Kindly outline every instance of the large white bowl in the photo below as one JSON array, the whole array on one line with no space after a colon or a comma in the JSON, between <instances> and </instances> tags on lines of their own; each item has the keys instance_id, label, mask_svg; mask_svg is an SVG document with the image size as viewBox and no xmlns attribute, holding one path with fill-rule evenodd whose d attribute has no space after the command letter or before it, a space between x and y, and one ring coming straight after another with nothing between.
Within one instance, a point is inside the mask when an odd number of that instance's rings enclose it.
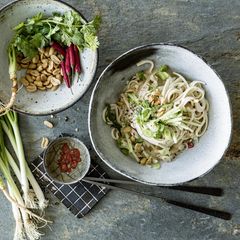
<instances>
[{"instance_id":1,"label":"large white bowl","mask_svg":"<svg viewBox=\"0 0 240 240\"><path fill-rule=\"evenodd\" d=\"M87 90L93 79L96 71L98 59L98 52L87 49L81 53L81 61L82 73L81 77L82 81L75 82L72 87L73 95L71 93L69 89L63 83L61 86L56 92L49 91L45 92L39 91L35 93L28 93L23 87L19 92L14 107L14 109L20 112L35 115L45 115L59 112L68 108L80 99ZM52 15L53 12L58 12L63 13L74 9L69 5L60 1L54 0L22 0L13 2L4 7L0 11L0 38L1 42L0 47L0 100L4 103L8 102L11 94L11 82L9 79L8 68L7 47L13 35L12 28L21 22L26 20L26 18L33 16L40 12L44 12L48 16Z\"/></svg>"},{"instance_id":2,"label":"large white bowl","mask_svg":"<svg viewBox=\"0 0 240 240\"><path fill-rule=\"evenodd\" d=\"M232 125L231 109L228 95L223 83L220 78L212 68L201 58L194 53L185 48L179 46L167 44L153 44L135 48L125 53L111 63L103 72L99 78L92 94L89 110L89 129L92 143L100 158L109 166L117 172L132 179L143 183L155 185L171 185L180 184L202 176L210 171L219 162L226 150L230 142ZM205 88L210 105L209 118L209 126L206 132L200 139L199 143L192 149L186 150L169 163L164 163L159 170L139 165L136 161L126 156L119 150L111 136L110 129L102 120L102 112L107 103L114 103L123 89L126 83L139 69L136 65L137 62L144 59L149 59L154 61L157 67L164 64L169 65L173 70L182 74L190 80L199 80L206 83ZM146 69L149 66L143 66L140 70Z\"/></svg>"}]
</instances>

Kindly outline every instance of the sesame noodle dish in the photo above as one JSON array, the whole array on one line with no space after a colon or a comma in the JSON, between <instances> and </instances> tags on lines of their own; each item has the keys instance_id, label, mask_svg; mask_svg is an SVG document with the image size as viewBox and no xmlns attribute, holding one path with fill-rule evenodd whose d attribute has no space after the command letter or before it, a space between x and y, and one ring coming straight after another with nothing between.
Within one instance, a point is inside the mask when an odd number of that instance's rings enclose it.
<instances>
[{"instance_id":1,"label":"sesame noodle dish","mask_svg":"<svg viewBox=\"0 0 240 240\"><path fill-rule=\"evenodd\" d=\"M200 137L206 132L208 125L208 118L209 104L205 96L204 83L200 81L192 81L186 78L179 73L172 71L170 67L166 65L155 68L154 62L147 60L143 60L137 64L137 66L146 65L150 67L147 70L138 72L128 81L126 86L120 95L118 101L107 105L103 112L103 119L107 125L111 126L111 134L117 145L123 154L130 156L140 164L155 168L160 168L161 163L171 161L184 150L192 148L198 142Z\"/></svg>"}]
</instances>

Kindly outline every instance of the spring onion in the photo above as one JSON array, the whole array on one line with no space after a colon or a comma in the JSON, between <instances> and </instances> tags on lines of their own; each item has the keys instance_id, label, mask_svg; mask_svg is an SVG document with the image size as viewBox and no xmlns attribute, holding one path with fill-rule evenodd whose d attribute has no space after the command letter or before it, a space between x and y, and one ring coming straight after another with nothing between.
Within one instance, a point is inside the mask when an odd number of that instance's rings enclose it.
<instances>
[{"instance_id":1,"label":"spring onion","mask_svg":"<svg viewBox=\"0 0 240 240\"><path fill-rule=\"evenodd\" d=\"M0 170L6 181L8 187L8 191L1 176L0 178L0 189L11 203L12 205L12 209L16 224L14 239L25 239L25 234L30 239L39 239L41 235L38 229L38 222L50 223L48 221L30 210L33 208L36 210L43 210L47 206L47 202L42 191L30 170L27 164L24 153L18 122L17 113L9 111L6 115L0 117ZM18 160L17 164L15 160L6 146L3 135L5 133L10 142ZM12 170L21 186L21 191L18 188L12 176ZM30 184L34 190L30 189ZM23 191L23 197L20 195Z\"/></svg>"}]
</instances>

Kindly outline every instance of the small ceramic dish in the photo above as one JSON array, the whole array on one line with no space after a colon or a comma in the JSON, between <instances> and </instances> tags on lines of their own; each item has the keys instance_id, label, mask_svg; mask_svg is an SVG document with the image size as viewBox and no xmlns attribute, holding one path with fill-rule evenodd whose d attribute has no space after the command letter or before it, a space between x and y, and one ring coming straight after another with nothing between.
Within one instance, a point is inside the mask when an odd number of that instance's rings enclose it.
<instances>
[{"instance_id":1,"label":"small ceramic dish","mask_svg":"<svg viewBox=\"0 0 240 240\"><path fill-rule=\"evenodd\" d=\"M94 77L96 71L98 60L98 51L93 51L89 49L85 49L80 55L81 57L81 69L82 67L81 81L75 81L72 86L73 95L63 82L57 91L40 91L32 93L27 92L25 88L23 88L18 92L14 107L15 110L19 112L31 115L47 115L56 113L64 110L70 107L82 97L89 87ZM9 78L8 69L7 47L12 38L13 34L12 28L21 22L26 20L26 18L32 17L41 11L47 16L51 16L53 12L63 13L67 11L75 10L77 12L84 18L78 11L69 5L61 1L53 0L21 0L12 2L7 5L0 10L0 32L5 34L1 34L0 55L1 60L0 69L0 102L5 103L9 101L11 94L11 85L12 83Z\"/></svg>"},{"instance_id":2,"label":"small ceramic dish","mask_svg":"<svg viewBox=\"0 0 240 240\"><path fill-rule=\"evenodd\" d=\"M89 152L87 148L79 139L71 137L60 137L50 143L50 144L46 150L43 157L44 159L44 167L50 178L51 178L56 182L60 183L61 184L73 184L81 180L87 173L90 167L90 157ZM71 172L64 172L60 169L61 167L59 164L61 157L63 151L62 150L63 146L67 144L71 150L76 149L80 150L80 162L75 166L76 167L71 169Z\"/></svg>"},{"instance_id":3,"label":"small ceramic dish","mask_svg":"<svg viewBox=\"0 0 240 240\"><path fill-rule=\"evenodd\" d=\"M229 98L225 87L222 81L216 72L200 57L191 51L183 47L169 44L151 44L132 49L119 57L110 64L107 67L100 76L92 93L89 109L89 130L92 143L100 158L110 167L117 172L132 179L146 184L157 185L172 185L181 184L204 175L214 168L218 163L227 149L231 139L232 121L231 108ZM111 135L111 129L102 119L102 113L107 104L116 102L125 87L128 80L139 71L147 70L148 66L144 65L140 67L135 66L138 62L145 59L154 61L156 67L166 64L174 71L183 74L188 80L198 80L205 83L206 97L208 99L210 107L209 114L209 125L205 134L200 139L193 149L186 150L180 154L171 162L163 163L160 169L156 169L140 165L130 157L123 154L117 146Z\"/></svg>"}]
</instances>

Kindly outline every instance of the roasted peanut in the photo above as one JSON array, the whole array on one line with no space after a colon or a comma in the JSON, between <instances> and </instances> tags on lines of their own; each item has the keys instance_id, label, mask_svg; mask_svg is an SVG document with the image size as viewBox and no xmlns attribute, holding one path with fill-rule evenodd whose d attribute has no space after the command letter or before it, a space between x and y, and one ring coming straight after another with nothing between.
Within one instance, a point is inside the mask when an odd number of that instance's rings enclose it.
<instances>
[{"instance_id":1,"label":"roasted peanut","mask_svg":"<svg viewBox=\"0 0 240 240\"><path fill-rule=\"evenodd\" d=\"M48 66L48 62L44 62L42 65L43 69L46 69Z\"/></svg>"},{"instance_id":2,"label":"roasted peanut","mask_svg":"<svg viewBox=\"0 0 240 240\"><path fill-rule=\"evenodd\" d=\"M34 85L32 84L26 87L26 89L27 91L32 93L37 91L37 87Z\"/></svg>"},{"instance_id":3,"label":"roasted peanut","mask_svg":"<svg viewBox=\"0 0 240 240\"><path fill-rule=\"evenodd\" d=\"M55 55L55 50L52 46L49 50L49 56L53 55L54 53Z\"/></svg>"},{"instance_id":4,"label":"roasted peanut","mask_svg":"<svg viewBox=\"0 0 240 240\"><path fill-rule=\"evenodd\" d=\"M138 153L142 151L142 145L138 143L134 146L134 150Z\"/></svg>"},{"instance_id":5,"label":"roasted peanut","mask_svg":"<svg viewBox=\"0 0 240 240\"><path fill-rule=\"evenodd\" d=\"M136 142L134 141L136 140L134 136L131 136L130 139L132 142Z\"/></svg>"},{"instance_id":6,"label":"roasted peanut","mask_svg":"<svg viewBox=\"0 0 240 240\"><path fill-rule=\"evenodd\" d=\"M125 127L123 130L124 133L128 133L131 132L131 127L127 126L129 127Z\"/></svg>"},{"instance_id":7,"label":"roasted peanut","mask_svg":"<svg viewBox=\"0 0 240 240\"><path fill-rule=\"evenodd\" d=\"M49 66L48 64L47 72L52 73L54 65L53 61L49 61Z\"/></svg>"},{"instance_id":8,"label":"roasted peanut","mask_svg":"<svg viewBox=\"0 0 240 240\"><path fill-rule=\"evenodd\" d=\"M21 66L20 64L21 68L26 69L29 67L29 64L21 64Z\"/></svg>"},{"instance_id":9,"label":"roasted peanut","mask_svg":"<svg viewBox=\"0 0 240 240\"><path fill-rule=\"evenodd\" d=\"M34 85L36 85L38 87L42 87L43 85L44 84L40 81L34 81Z\"/></svg>"},{"instance_id":10,"label":"roasted peanut","mask_svg":"<svg viewBox=\"0 0 240 240\"><path fill-rule=\"evenodd\" d=\"M27 64L30 63L31 60L29 58L25 58L21 60L22 65L23 64Z\"/></svg>"},{"instance_id":11,"label":"roasted peanut","mask_svg":"<svg viewBox=\"0 0 240 240\"><path fill-rule=\"evenodd\" d=\"M32 59L32 63L37 64L39 61L39 55L37 55Z\"/></svg>"},{"instance_id":12,"label":"roasted peanut","mask_svg":"<svg viewBox=\"0 0 240 240\"><path fill-rule=\"evenodd\" d=\"M53 86L57 86L61 84L61 81L54 77L52 77L51 80L51 82Z\"/></svg>"},{"instance_id":13,"label":"roasted peanut","mask_svg":"<svg viewBox=\"0 0 240 240\"><path fill-rule=\"evenodd\" d=\"M165 109L162 109L160 108L157 113L157 115L156 113L157 117L161 117L165 112Z\"/></svg>"},{"instance_id":14,"label":"roasted peanut","mask_svg":"<svg viewBox=\"0 0 240 240\"><path fill-rule=\"evenodd\" d=\"M56 91L59 87L60 86L53 86L51 89L52 91Z\"/></svg>"},{"instance_id":15,"label":"roasted peanut","mask_svg":"<svg viewBox=\"0 0 240 240\"><path fill-rule=\"evenodd\" d=\"M41 81L46 81L47 80L47 76L46 75L42 73L41 76Z\"/></svg>"},{"instance_id":16,"label":"roasted peanut","mask_svg":"<svg viewBox=\"0 0 240 240\"><path fill-rule=\"evenodd\" d=\"M61 61L56 55L51 55L50 57L53 62L58 65L62 62Z\"/></svg>"},{"instance_id":17,"label":"roasted peanut","mask_svg":"<svg viewBox=\"0 0 240 240\"><path fill-rule=\"evenodd\" d=\"M47 77L47 80L51 81L51 80L53 76L51 76L51 75Z\"/></svg>"},{"instance_id":18,"label":"roasted peanut","mask_svg":"<svg viewBox=\"0 0 240 240\"><path fill-rule=\"evenodd\" d=\"M58 67L60 66L54 63L53 68L53 70L60 68Z\"/></svg>"},{"instance_id":19,"label":"roasted peanut","mask_svg":"<svg viewBox=\"0 0 240 240\"><path fill-rule=\"evenodd\" d=\"M53 86L50 82L46 87L47 89L51 89Z\"/></svg>"},{"instance_id":20,"label":"roasted peanut","mask_svg":"<svg viewBox=\"0 0 240 240\"><path fill-rule=\"evenodd\" d=\"M43 85L46 86L47 86L51 83L49 79L47 79L44 83L43 81Z\"/></svg>"},{"instance_id":21,"label":"roasted peanut","mask_svg":"<svg viewBox=\"0 0 240 240\"><path fill-rule=\"evenodd\" d=\"M48 146L49 142L48 138L44 137L42 138L41 147L42 149L46 149Z\"/></svg>"},{"instance_id":22,"label":"roasted peanut","mask_svg":"<svg viewBox=\"0 0 240 240\"><path fill-rule=\"evenodd\" d=\"M36 79L36 81L41 81L41 76L37 76Z\"/></svg>"},{"instance_id":23,"label":"roasted peanut","mask_svg":"<svg viewBox=\"0 0 240 240\"><path fill-rule=\"evenodd\" d=\"M147 158L142 158L140 161L140 163L141 165L145 165L146 164Z\"/></svg>"},{"instance_id":24,"label":"roasted peanut","mask_svg":"<svg viewBox=\"0 0 240 240\"><path fill-rule=\"evenodd\" d=\"M24 77L28 80L27 81L31 83L35 81L34 80L31 75L27 75Z\"/></svg>"},{"instance_id":25,"label":"roasted peanut","mask_svg":"<svg viewBox=\"0 0 240 240\"><path fill-rule=\"evenodd\" d=\"M44 121L44 125L48 127L49 128L53 128L53 124L52 123L48 121Z\"/></svg>"},{"instance_id":26,"label":"roasted peanut","mask_svg":"<svg viewBox=\"0 0 240 240\"><path fill-rule=\"evenodd\" d=\"M56 78L61 81L62 81L62 77L61 74L57 74L59 75L56 75Z\"/></svg>"},{"instance_id":27,"label":"roasted peanut","mask_svg":"<svg viewBox=\"0 0 240 240\"><path fill-rule=\"evenodd\" d=\"M30 75L35 76L36 76L36 77L40 75L40 73L36 70L32 70L28 73L30 73Z\"/></svg>"},{"instance_id":28,"label":"roasted peanut","mask_svg":"<svg viewBox=\"0 0 240 240\"><path fill-rule=\"evenodd\" d=\"M45 58L40 61L43 63L48 63L48 59Z\"/></svg>"},{"instance_id":29,"label":"roasted peanut","mask_svg":"<svg viewBox=\"0 0 240 240\"><path fill-rule=\"evenodd\" d=\"M28 86L29 84L30 83L26 80L27 79L23 77L20 79L21 83L25 86Z\"/></svg>"},{"instance_id":30,"label":"roasted peanut","mask_svg":"<svg viewBox=\"0 0 240 240\"><path fill-rule=\"evenodd\" d=\"M46 59L44 54L42 52L40 55L40 59L41 63L44 59Z\"/></svg>"},{"instance_id":31,"label":"roasted peanut","mask_svg":"<svg viewBox=\"0 0 240 240\"><path fill-rule=\"evenodd\" d=\"M51 74L45 70L44 71L43 69L42 74L44 74L48 76L52 75Z\"/></svg>"},{"instance_id":32,"label":"roasted peanut","mask_svg":"<svg viewBox=\"0 0 240 240\"><path fill-rule=\"evenodd\" d=\"M53 71L53 75L57 75L61 73L60 69L58 68Z\"/></svg>"},{"instance_id":33,"label":"roasted peanut","mask_svg":"<svg viewBox=\"0 0 240 240\"><path fill-rule=\"evenodd\" d=\"M37 67L37 65L33 63L32 63L27 67L30 69L36 69Z\"/></svg>"},{"instance_id":34,"label":"roasted peanut","mask_svg":"<svg viewBox=\"0 0 240 240\"><path fill-rule=\"evenodd\" d=\"M152 159L153 158L149 157L146 162L147 165L151 165L152 163Z\"/></svg>"},{"instance_id":35,"label":"roasted peanut","mask_svg":"<svg viewBox=\"0 0 240 240\"><path fill-rule=\"evenodd\" d=\"M41 65L37 67L37 71L41 72L43 70L43 66Z\"/></svg>"},{"instance_id":36,"label":"roasted peanut","mask_svg":"<svg viewBox=\"0 0 240 240\"><path fill-rule=\"evenodd\" d=\"M38 89L42 91L45 91L46 89L46 87L44 86L38 86Z\"/></svg>"}]
</instances>

